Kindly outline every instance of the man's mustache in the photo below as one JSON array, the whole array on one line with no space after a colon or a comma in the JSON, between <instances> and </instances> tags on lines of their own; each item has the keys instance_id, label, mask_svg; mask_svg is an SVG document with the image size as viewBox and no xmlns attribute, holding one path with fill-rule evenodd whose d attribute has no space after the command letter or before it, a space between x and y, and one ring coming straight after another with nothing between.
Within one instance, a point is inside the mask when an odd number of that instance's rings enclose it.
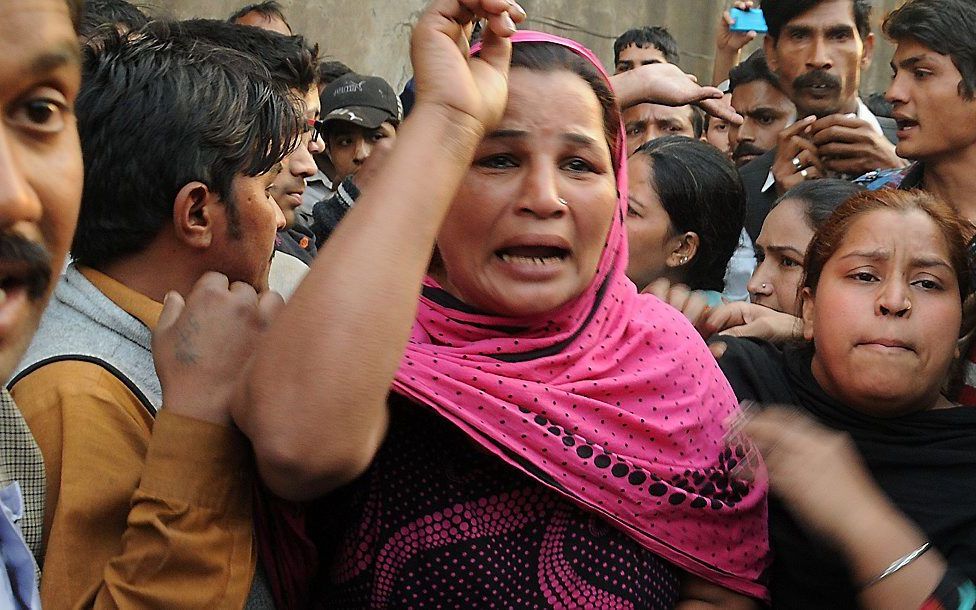
<instances>
[{"instance_id":1,"label":"man's mustache","mask_svg":"<svg viewBox=\"0 0 976 610\"><path fill-rule=\"evenodd\" d=\"M29 298L35 300L41 298L46 292L50 284L52 272L51 259L50 255L44 247L20 235L8 232L0 234L0 265L16 265L18 273L13 277L23 282Z\"/></svg>"},{"instance_id":2,"label":"man's mustache","mask_svg":"<svg viewBox=\"0 0 976 610\"><path fill-rule=\"evenodd\" d=\"M749 155L760 156L766 153L767 151L759 148L749 141L743 141L738 144L733 152L733 158L737 159L743 156Z\"/></svg>"},{"instance_id":3,"label":"man's mustache","mask_svg":"<svg viewBox=\"0 0 976 610\"><path fill-rule=\"evenodd\" d=\"M836 77L822 70L813 70L797 77L793 82L794 89L802 89L817 86L822 86L835 89L840 89L841 85L840 80Z\"/></svg>"}]
</instances>

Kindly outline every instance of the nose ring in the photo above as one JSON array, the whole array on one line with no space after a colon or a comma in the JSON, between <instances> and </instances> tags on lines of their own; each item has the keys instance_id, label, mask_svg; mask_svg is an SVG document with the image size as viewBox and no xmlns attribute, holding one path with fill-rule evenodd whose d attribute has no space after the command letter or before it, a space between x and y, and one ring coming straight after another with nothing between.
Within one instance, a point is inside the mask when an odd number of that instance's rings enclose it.
<instances>
[{"instance_id":1,"label":"nose ring","mask_svg":"<svg viewBox=\"0 0 976 610\"><path fill-rule=\"evenodd\" d=\"M568 201L561 197L559 197L558 200L559 203L565 206L568 206Z\"/></svg>"}]
</instances>

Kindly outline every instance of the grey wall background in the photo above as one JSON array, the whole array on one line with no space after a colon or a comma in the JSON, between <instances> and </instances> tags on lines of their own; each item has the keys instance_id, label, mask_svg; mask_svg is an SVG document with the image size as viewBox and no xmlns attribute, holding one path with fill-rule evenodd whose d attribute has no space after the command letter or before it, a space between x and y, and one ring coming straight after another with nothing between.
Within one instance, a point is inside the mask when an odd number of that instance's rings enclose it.
<instances>
[{"instance_id":1,"label":"grey wall background","mask_svg":"<svg viewBox=\"0 0 976 610\"><path fill-rule=\"evenodd\" d=\"M681 68L697 75L701 82L710 81L714 52L714 38L722 11L730 2L723 0L521 0L529 15L528 27L571 37L583 43L599 55L608 67L612 62L612 44L615 37L630 28L645 25L662 25L668 28L678 41L682 52ZM381 75L399 89L409 78L408 40L411 26L426 4L426 0L280 0L295 31L319 43L324 53L344 62L357 71ZM875 0L872 22L878 39L871 68L862 78L862 93L884 90L890 80L889 62L894 49L880 35L880 22L887 13L905 0ZM255 0L132 0L138 4L148 4L151 10L180 18L197 17L224 18L241 6Z\"/></svg>"}]
</instances>

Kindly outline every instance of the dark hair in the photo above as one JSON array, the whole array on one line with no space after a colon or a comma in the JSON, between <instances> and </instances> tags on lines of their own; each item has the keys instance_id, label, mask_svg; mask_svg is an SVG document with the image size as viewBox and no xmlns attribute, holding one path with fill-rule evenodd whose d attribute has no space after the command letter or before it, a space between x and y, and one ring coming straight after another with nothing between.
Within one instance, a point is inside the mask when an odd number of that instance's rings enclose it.
<instances>
[{"instance_id":1,"label":"dark hair","mask_svg":"<svg viewBox=\"0 0 976 610\"><path fill-rule=\"evenodd\" d=\"M322 61L318 64L316 71L318 83L322 85L326 85L342 76L353 72L354 71L341 61L332 60Z\"/></svg>"},{"instance_id":2,"label":"dark hair","mask_svg":"<svg viewBox=\"0 0 976 610\"><path fill-rule=\"evenodd\" d=\"M970 289L970 279L964 223L954 209L942 200L927 192L919 190L904 191L893 189L884 189L876 191L863 191L841 204L815 234L808 247L804 265L805 273L802 286L815 293L825 265L840 247L850 228L860 216L877 210L888 210L903 213L919 211L928 215L937 226L946 242L951 265L956 275L961 299L965 301Z\"/></svg>"},{"instance_id":3,"label":"dark hair","mask_svg":"<svg viewBox=\"0 0 976 610\"><path fill-rule=\"evenodd\" d=\"M896 42L906 38L913 39L935 52L949 57L962 76L959 86L959 95L966 100L973 101L976 88L976 41L972 38L976 28L976 7L969 0L911 0L888 15L882 26L884 34Z\"/></svg>"},{"instance_id":4,"label":"dark hair","mask_svg":"<svg viewBox=\"0 0 976 610\"><path fill-rule=\"evenodd\" d=\"M778 38L783 28L792 20L812 9L825 0L763 0L761 6L768 28L768 33L774 40ZM855 25L861 39L865 39L871 33L870 22L871 4L870 0L851 0Z\"/></svg>"},{"instance_id":5,"label":"dark hair","mask_svg":"<svg viewBox=\"0 0 976 610\"><path fill-rule=\"evenodd\" d=\"M787 191L774 202L773 208L787 200L795 200L803 203L806 222L813 231L817 231L840 205L850 198L863 191L864 187L849 181L833 178L802 182Z\"/></svg>"},{"instance_id":6,"label":"dark hair","mask_svg":"<svg viewBox=\"0 0 976 610\"><path fill-rule=\"evenodd\" d=\"M108 34L98 48L86 48L81 91L75 103L85 169L82 204L71 252L80 263L97 268L144 249L172 219L173 202L180 189L192 181L201 181L217 194L227 207L233 236L237 211L229 192L236 175L257 176L269 171L299 144L300 117L287 91L273 80L267 70L250 55L224 48L187 34L181 23L156 21L145 26L138 36Z\"/></svg>"},{"instance_id":7,"label":"dark hair","mask_svg":"<svg viewBox=\"0 0 976 610\"><path fill-rule=\"evenodd\" d=\"M664 56L668 63L677 64L679 60L679 49L676 41L666 28L658 26L652 26L628 30L614 41L614 65L618 64L621 51L632 45L642 48L653 47L659 50Z\"/></svg>"},{"instance_id":8,"label":"dark hair","mask_svg":"<svg viewBox=\"0 0 976 610\"><path fill-rule=\"evenodd\" d=\"M79 34L86 38L91 36L99 27L107 24L116 25L124 25L126 30L137 30L144 26L149 21L148 17L135 6L125 0L85 0L79 28Z\"/></svg>"},{"instance_id":9,"label":"dark hair","mask_svg":"<svg viewBox=\"0 0 976 610\"><path fill-rule=\"evenodd\" d=\"M242 26L216 20L200 19L182 20L181 25L186 35L205 40L217 46L235 50L248 54L259 60L270 73L272 78L287 89L298 90L303 94L316 84L316 67L318 59L318 45L310 46L304 37L298 35L286 36L279 33L258 28Z\"/></svg>"},{"instance_id":10,"label":"dark hair","mask_svg":"<svg viewBox=\"0 0 976 610\"><path fill-rule=\"evenodd\" d=\"M746 194L737 170L726 156L709 144L682 136L665 136L644 144L631 156L643 155L651 165L654 189L671 222L671 228L676 233L693 232L699 235L700 243L696 255L685 267L685 282L692 289L723 291L727 265L737 245L744 223L746 204Z\"/></svg>"},{"instance_id":11,"label":"dark hair","mask_svg":"<svg viewBox=\"0 0 976 610\"><path fill-rule=\"evenodd\" d=\"M567 70L583 78L594 92L602 108L605 134L615 169L621 160L618 153L621 135L620 128L621 122L620 111L613 93L607 81L597 68L571 50L558 44L545 42L521 42L513 45L511 68L519 67L535 71L544 72Z\"/></svg>"},{"instance_id":12,"label":"dark hair","mask_svg":"<svg viewBox=\"0 0 976 610\"><path fill-rule=\"evenodd\" d=\"M265 1L246 5L229 16L227 20L230 23L235 23L240 19L251 13L257 13L269 20L275 18L279 19L284 22L289 31L293 30L284 15L282 7L280 3L274 0Z\"/></svg>"},{"instance_id":13,"label":"dark hair","mask_svg":"<svg viewBox=\"0 0 976 610\"><path fill-rule=\"evenodd\" d=\"M730 70L729 75L729 94L739 86L758 81L763 81L778 90L782 91L779 79L770 69L766 60L765 54L761 49L752 54L745 60Z\"/></svg>"}]
</instances>

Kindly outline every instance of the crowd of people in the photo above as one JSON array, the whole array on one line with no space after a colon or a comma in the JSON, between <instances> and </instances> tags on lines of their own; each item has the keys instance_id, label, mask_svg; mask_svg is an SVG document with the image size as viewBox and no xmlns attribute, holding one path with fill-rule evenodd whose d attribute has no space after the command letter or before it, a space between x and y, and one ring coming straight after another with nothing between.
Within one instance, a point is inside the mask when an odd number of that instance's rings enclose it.
<instances>
[{"instance_id":1,"label":"crowd of people","mask_svg":"<svg viewBox=\"0 0 976 610\"><path fill-rule=\"evenodd\" d=\"M882 33L897 46L892 58L876 57L869 0L736 0L729 9L762 10L769 32L739 32L727 10L719 23L713 87L681 71L679 42L662 26L635 27L616 39L610 68L575 40L523 28L527 13L513 0L430 0L409 42L413 76L400 93L379 76L353 71L357 60L295 34L281 5L271 0L245 6L225 20L158 18L123 0L0 0L0 447L0 608L578 608L974 610L976 604L976 321L976 6L968 0L908 0L882 19ZM883 96L860 94L862 69L889 58L894 78ZM742 59L741 50L761 35L761 49Z\"/></svg>"}]
</instances>

